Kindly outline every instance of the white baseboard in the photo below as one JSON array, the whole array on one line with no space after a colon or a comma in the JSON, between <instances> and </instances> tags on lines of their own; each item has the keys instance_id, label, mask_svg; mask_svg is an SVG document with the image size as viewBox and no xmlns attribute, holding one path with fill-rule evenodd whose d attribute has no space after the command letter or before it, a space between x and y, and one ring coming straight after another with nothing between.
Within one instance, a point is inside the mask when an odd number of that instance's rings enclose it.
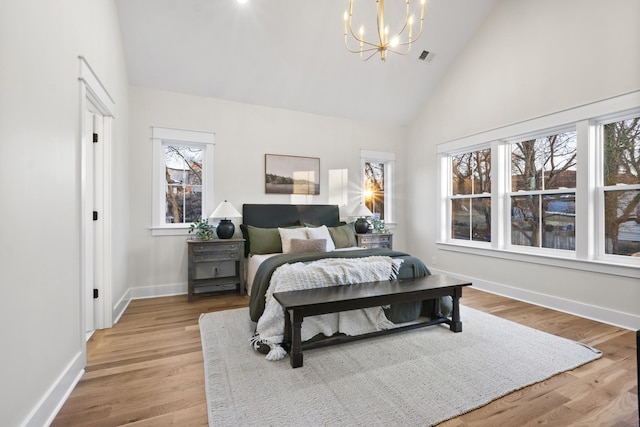
<instances>
[{"instance_id":1,"label":"white baseboard","mask_svg":"<svg viewBox=\"0 0 640 427\"><path fill-rule=\"evenodd\" d=\"M23 427L38 427L47 426L51 424L84 373L84 369L86 364L85 357L82 352L78 352L49 389L39 401L31 412L22 424Z\"/></svg>"},{"instance_id":2,"label":"white baseboard","mask_svg":"<svg viewBox=\"0 0 640 427\"><path fill-rule=\"evenodd\" d=\"M175 284L169 284L135 287L130 287L119 301L115 305L113 309L113 313L114 325L118 322L131 301L135 299L143 299L187 294L187 283L177 283Z\"/></svg>"},{"instance_id":3,"label":"white baseboard","mask_svg":"<svg viewBox=\"0 0 640 427\"><path fill-rule=\"evenodd\" d=\"M467 280L473 283L473 287L485 291L529 303L604 323L630 330L636 330L640 329L640 317L632 314L626 313L562 298L521 289L498 283L482 280L474 277L464 276L451 272L430 268L433 274L444 274L464 280Z\"/></svg>"}]
</instances>

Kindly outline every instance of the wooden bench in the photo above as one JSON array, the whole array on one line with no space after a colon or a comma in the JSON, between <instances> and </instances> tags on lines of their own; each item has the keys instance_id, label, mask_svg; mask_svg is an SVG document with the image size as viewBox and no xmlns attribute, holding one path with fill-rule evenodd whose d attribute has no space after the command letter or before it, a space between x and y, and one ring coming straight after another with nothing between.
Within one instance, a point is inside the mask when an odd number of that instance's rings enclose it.
<instances>
[{"instance_id":1,"label":"wooden bench","mask_svg":"<svg viewBox=\"0 0 640 427\"><path fill-rule=\"evenodd\" d=\"M275 298L285 310L285 325L283 347L289 352L291 365L294 369L303 365L303 350L320 347L427 326L446 323L452 332L462 332L462 326L459 310L459 299L462 294L462 288L472 283L441 275L430 275L424 277L391 281L382 281L340 286L334 286L312 289L274 293ZM436 299L435 317L426 321L412 323L395 328L354 336L338 335L321 340L301 343L301 328L304 317L399 303L420 301ZM453 302L451 319L441 316L438 297L451 296Z\"/></svg>"}]
</instances>

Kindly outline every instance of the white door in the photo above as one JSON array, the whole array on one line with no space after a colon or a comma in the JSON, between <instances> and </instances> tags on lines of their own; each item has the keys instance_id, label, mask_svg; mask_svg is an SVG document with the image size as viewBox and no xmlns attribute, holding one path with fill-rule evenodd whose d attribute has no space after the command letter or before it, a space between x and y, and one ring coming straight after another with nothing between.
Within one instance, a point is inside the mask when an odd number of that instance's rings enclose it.
<instances>
[{"instance_id":1,"label":"white door","mask_svg":"<svg viewBox=\"0 0 640 427\"><path fill-rule=\"evenodd\" d=\"M103 258L103 244L104 232L102 216L104 209L100 202L104 199L103 190L103 179L102 160L104 141L102 142L104 118L89 102L88 109L85 113L85 124L86 134L84 140L85 145L84 149L86 170L84 171L85 181L84 191L85 207L83 218L85 232L84 237L84 257L85 315L85 329L87 340L95 330L102 328L102 307L100 294L103 290L104 267Z\"/></svg>"}]
</instances>

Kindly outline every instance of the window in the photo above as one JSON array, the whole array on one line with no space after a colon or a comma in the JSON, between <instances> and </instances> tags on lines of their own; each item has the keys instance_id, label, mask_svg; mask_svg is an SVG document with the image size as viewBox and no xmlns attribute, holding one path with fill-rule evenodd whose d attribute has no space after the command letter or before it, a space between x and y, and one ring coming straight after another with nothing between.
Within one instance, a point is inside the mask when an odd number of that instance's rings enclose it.
<instances>
[{"instance_id":1,"label":"window","mask_svg":"<svg viewBox=\"0 0 640 427\"><path fill-rule=\"evenodd\" d=\"M511 147L511 191L510 195L511 213L511 244L524 246L571 250L575 250L575 198L576 176L576 131L552 134L546 137L515 142Z\"/></svg>"},{"instance_id":2,"label":"window","mask_svg":"<svg viewBox=\"0 0 640 427\"><path fill-rule=\"evenodd\" d=\"M484 255L636 277L640 261L640 91L548 115L441 144L437 146L439 175L438 243L442 249L475 253Z\"/></svg>"},{"instance_id":3,"label":"window","mask_svg":"<svg viewBox=\"0 0 640 427\"><path fill-rule=\"evenodd\" d=\"M374 215L374 217L389 223L393 223L392 188L394 167L395 165L395 155L392 153L361 150L361 162L363 174L363 183L364 203Z\"/></svg>"},{"instance_id":4,"label":"window","mask_svg":"<svg viewBox=\"0 0 640 427\"><path fill-rule=\"evenodd\" d=\"M451 237L455 239L491 242L491 149L480 150L451 156L451 175L452 195L450 199L451 217Z\"/></svg>"},{"instance_id":5,"label":"window","mask_svg":"<svg viewBox=\"0 0 640 427\"><path fill-rule=\"evenodd\" d=\"M385 196L384 185L385 179L385 164L377 162L364 162L364 173L365 181L364 186L365 204L377 219L384 220Z\"/></svg>"},{"instance_id":6,"label":"window","mask_svg":"<svg viewBox=\"0 0 640 427\"><path fill-rule=\"evenodd\" d=\"M604 254L628 255L640 254L640 115L632 118L608 123L603 125L602 132L603 204L602 208L604 221Z\"/></svg>"},{"instance_id":7,"label":"window","mask_svg":"<svg viewBox=\"0 0 640 427\"><path fill-rule=\"evenodd\" d=\"M154 127L153 132L153 211L153 235L176 234L181 234L185 232L189 224L201 218L208 217L208 213L212 211L213 191L213 158L214 134L210 133Z\"/></svg>"}]
</instances>

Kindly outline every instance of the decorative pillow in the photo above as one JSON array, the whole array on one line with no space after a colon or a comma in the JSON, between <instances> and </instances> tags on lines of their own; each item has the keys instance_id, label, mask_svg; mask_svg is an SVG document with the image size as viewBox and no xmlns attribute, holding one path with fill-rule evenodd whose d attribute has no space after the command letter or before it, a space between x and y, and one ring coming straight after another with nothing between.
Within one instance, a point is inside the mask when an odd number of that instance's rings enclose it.
<instances>
[{"instance_id":1,"label":"decorative pillow","mask_svg":"<svg viewBox=\"0 0 640 427\"><path fill-rule=\"evenodd\" d=\"M249 252L252 254L259 254L282 253L282 247L280 234L278 228L261 228L252 226L246 226L248 235L248 239L250 243L250 248Z\"/></svg>"},{"instance_id":2,"label":"decorative pillow","mask_svg":"<svg viewBox=\"0 0 640 427\"><path fill-rule=\"evenodd\" d=\"M309 238L308 237L306 228L278 228L281 240L282 248L282 253L291 253L291 239L301 239L305 240Z\"/></svg>"},{"instance_id":3,"label":"decorative pillow","mask_svg":"<svg viewBox=\"0 0 640 427\"><path fill-rule=\"evenodd\" d=\"M355 235L355 231L353 227L353 223L347 224L335 227L329 227L328 229L333 240L335 245L336 249L353 247L357 246L357 243Z\"/></svg>"},{"instance_id":4,"label":"decorative pillow","mask_svg":"<svg viewBox=\"0 0 640 427\"><path fill-rule=\"evenodd\" d=\"M297 253L320 252L325 252L327 245L327 239L294 239L296 238L290 240L291 249L291 253Z\"/></svg>"},{"instance_id":5,"label":"decorative pillow","mask_svg":"<svg viewBox=\"0 0 640 427\"><path fill-rule=\"evenodd\" d=\"M324 225L312 228L308 227L306 228L308 237L310 239L325 239L326 243L326 248L322 251L330 252L335 250L335 245L332 238L328 228Z\"/></svg>"}]
</instances>

